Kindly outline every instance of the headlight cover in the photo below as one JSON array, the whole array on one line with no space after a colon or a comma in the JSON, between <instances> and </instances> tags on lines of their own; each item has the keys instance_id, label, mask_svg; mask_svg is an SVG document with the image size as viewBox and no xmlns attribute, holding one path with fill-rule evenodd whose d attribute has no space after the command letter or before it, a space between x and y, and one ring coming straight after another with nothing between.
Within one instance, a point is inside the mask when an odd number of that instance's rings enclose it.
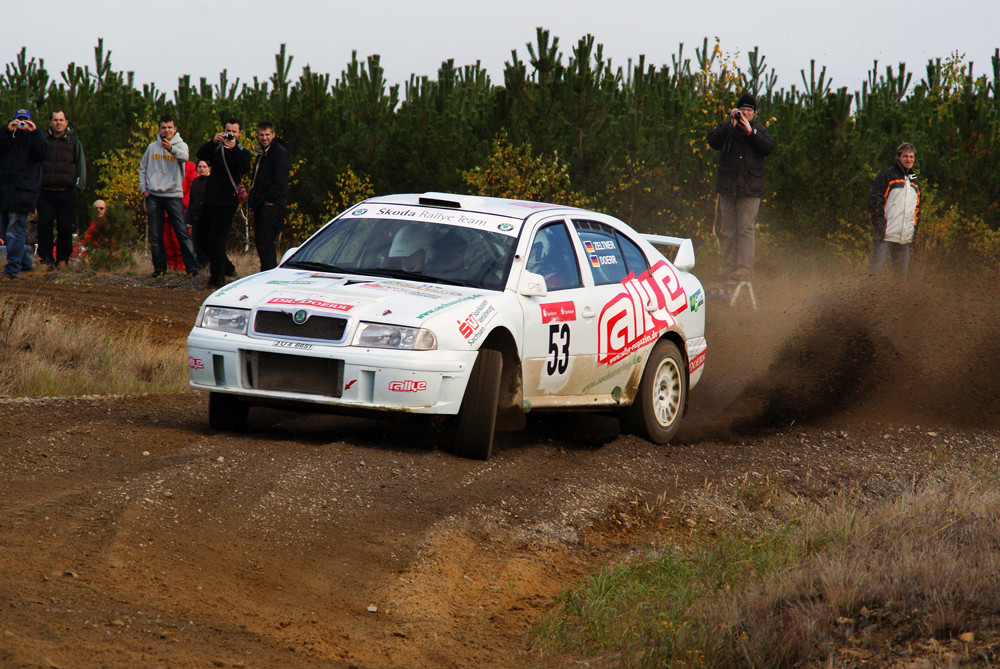
<instances>
[{"instance_id":1,"label":"headlight cover","mask_svg":"<svg viewBox=\"0 0 1000 669\"><path fill-rule=\"evenodd\" d=\"M436 337L430 330L423 328L415 328L367 322L361 322L352 345L365 347L416 350L433 350L437 348Z\"/></svg>"},{"instance_id":2,"label":"headlight cover","mask_svg":"<svg viewBox=\"0 0 1000 669\"><path fill-rule=\"evenodd\" d=\"M248 326L250 310L212 306L205 306L198 323L200 327L238 334L246 334Z\"/></svg>"}]
</instances>

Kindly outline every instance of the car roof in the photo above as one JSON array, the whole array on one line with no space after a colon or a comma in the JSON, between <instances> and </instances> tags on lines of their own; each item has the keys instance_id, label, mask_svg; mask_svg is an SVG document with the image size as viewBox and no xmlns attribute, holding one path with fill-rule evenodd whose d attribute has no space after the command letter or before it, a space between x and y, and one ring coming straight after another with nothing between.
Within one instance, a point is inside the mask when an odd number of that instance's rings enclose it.
<instances>
[{"instance_id":1,"label":"car roof","mask_svg":"<svg viewBox=\"0 0 1000 669\"><path fill-rule=\"evenodd\" d=\"M537 213L546 213L554 211L583 212L588 211L576 207L523 200L455 194L439 192L426 192L421 194L397 194L377 197L366 200L367 204L419 205L452 208L460 210L498 215L523 220Z\"/></svg>"}]
</instances>

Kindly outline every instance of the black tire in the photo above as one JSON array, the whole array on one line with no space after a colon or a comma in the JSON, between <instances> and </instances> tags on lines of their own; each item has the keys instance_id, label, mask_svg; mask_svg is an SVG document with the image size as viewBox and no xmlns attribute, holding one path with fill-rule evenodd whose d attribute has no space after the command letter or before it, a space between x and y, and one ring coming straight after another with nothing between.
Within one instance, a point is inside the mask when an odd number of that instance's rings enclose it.
<instances>
[{"instance_id":1,"label":"black tire","mask_svg":"<svg viewBox=\"0 0 1000 669\"><path fill-rule=\"evenodd\" d=\"M657 444L665 444L671 440L679 428L684 411L688 386L687 368L677 345L668 340L660 340L654 347L644 370L634 403L624 412L623 419L627 430Z\"/></svg>"},{"instance_id":2,"label":"black tire","mask_svg":"<svg viewBox=\"0 0 1000 669\"><path fill-rule=\"evenodd\" d=\"M479 351L463 399L458 419L458 427L454 447L455 454L466 458L486 460L491 456L503 365L502 355L499 351L484 349Z\"/></svg>"},{"instance_id":3,"label":"black tire","mask_svg":"<svg viewBox=\"0 0 1000 669\"><path fill-rule=\"evenodd\" d=\"M247 424L249 409L248 405L232 395L222 393L210 392L208 404L209 424L212 429L225 431L234 430L242 430L246 428Z\"/></svg>"}]
</instances>

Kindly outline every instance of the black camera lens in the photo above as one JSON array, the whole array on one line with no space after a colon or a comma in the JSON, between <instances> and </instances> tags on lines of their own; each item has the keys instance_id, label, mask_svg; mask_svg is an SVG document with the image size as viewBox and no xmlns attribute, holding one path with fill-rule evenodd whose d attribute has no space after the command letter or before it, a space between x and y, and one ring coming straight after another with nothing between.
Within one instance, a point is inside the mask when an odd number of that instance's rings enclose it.
<instances>
[{"instance_id":1,"label":"black camera lens","mask_svg":"<svg viewBox=\"0 0 1000 669\"><path fill-rule=\"evenodd\" d=\"M227 141L232 141L235 137L234 133L230 132L226 132L224 135L224 139Z\"/></svg>"}]
</instances>

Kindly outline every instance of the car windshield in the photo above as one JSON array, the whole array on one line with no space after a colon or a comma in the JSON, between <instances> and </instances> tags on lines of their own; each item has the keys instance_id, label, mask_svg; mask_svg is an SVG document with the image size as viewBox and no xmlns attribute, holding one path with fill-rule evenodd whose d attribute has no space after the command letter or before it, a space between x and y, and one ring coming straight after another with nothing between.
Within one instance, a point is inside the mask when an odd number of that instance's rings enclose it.
<instances>
[{"instance_id":1,"label":"car windshield","mask_svg":"<svg viewBox=\"0 0 1000 669\"><path fill-rule=\"evenodd\" d=\"M479 229L438 223L403 221L396 219L343 217L330 224L309 240L290 258L284 263L283 267L342 273L371 275L466 286L490 290L502 290L505 286L517 237Z\"/></svg>"}]
</instances>

